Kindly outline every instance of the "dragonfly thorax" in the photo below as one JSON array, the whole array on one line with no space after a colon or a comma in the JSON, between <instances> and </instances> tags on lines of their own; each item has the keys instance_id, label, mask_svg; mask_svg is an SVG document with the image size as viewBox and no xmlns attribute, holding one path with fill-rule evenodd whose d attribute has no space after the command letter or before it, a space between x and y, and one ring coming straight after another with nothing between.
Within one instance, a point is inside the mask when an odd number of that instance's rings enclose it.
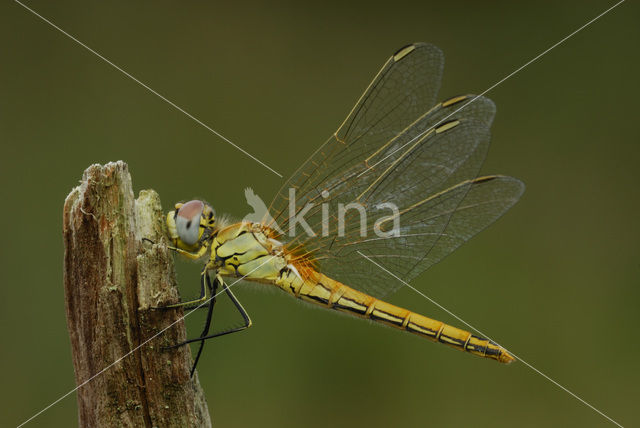
<instances>
[{"instance_id":1,"label":"dragonfly thorax","mask_svg":"<svg viewBox=\"0 0 640 428\"><path fill-rule=\"evenodd\" d=\"M279 277L288 264L287 257L284 252L282 243L269 237L269 230L259 223L241 222L229 226L219 230L212 241L211 258L211 264L216 267L221 275L234 276L246 276L247 279L273 281Z\"/></svg>"}]
</instances>

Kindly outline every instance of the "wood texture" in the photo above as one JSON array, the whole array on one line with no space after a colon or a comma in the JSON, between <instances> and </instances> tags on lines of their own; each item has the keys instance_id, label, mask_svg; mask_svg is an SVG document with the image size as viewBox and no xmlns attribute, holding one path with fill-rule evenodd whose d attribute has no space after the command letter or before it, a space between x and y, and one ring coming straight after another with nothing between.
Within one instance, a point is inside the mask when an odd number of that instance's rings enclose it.
<instances>
[{"instance_id":1,"label":"wood texture","mask_svg":"<svg viewBox=\"0 0 640 428\"><path fill-rule=\"evenodd\" d=\"M67 321L71 342L78 397L79 427L210 427L211 423L206 402L196 374L193 379L188 376L192 361L188 346L168 351L160 348L185 340L186 335L181 310L159 311L150 308L174 302L178 300L172 256L166 247L163 215L158 195L150 190L141 192L135 201L127 165L121 161L104 165L92 165L84 173L80 186L72 190L64 203L63 230L65 250L64 259L64 280ZM166 331L144 344L149 339L173 323ZM152 240L155 244L140 241L143 237Z\"/></svg>"}]
</instances>

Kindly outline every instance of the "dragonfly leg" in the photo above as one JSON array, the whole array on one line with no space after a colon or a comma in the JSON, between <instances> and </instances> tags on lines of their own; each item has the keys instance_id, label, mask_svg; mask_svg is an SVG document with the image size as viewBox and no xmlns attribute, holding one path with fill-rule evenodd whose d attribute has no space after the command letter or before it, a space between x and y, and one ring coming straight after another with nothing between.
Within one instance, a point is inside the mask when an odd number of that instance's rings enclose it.
<instances>
[{"instance_id":1,"label":"dragonfly leg","mask_svg":"<svg viewBox=\"0 0 640 428\"><path fill-rule=\"evenodd\" d=\"M241 304L220 276L216 275L216 282L222 285L223 289L243 318L244 322L244 325L209 335L207 335L209 325L205 326L205 330L201 336L197 338L187 340L181 343L169 347L169 349L200 341L204 342L205 340L241 331L248 328L253 324L248 314ZM208 324L210 324L209 320Z\"/></svg>"},{"instance_id":2,"label":"dragonfly leg","mask_svg":"<svg viewBox=\"0 0 640 428\"><path fill-rule=\"evenodd\" d=\"M216 301L216 294L219 284L221 283L218 276L216 276L216 280L212 284L207 270L205 269L202 274L202 284L208 292L203 291L203 294L207 296L213 296L208 300L206 305L198 305L197 308L207 308L208 310L204 328L200 335L201 338L207 336L212 322L213 311ZM183 342L163 348L164 350L173 349L184 345L188 343L199 341L201 342L192 367L190 372L190 376L193 376L198 361L202 353L205 339L194 339L194 340Z\"/></svg>"},{"instance_id":3,"label":"dragonfly leg","mask_svg":"<svg viewBox=\"0 0 640 428\"><path fill-rule=\"evenodd\" d=\"M168 249L173 251L186 257L193 260L197 260L204 256L207 253L208 249L208 245L204 244L203 244L198 251L194 252L190 252L176 247L170 246L167 247Z\"/></svg>"},{"instance_id":4,"label":"dragonfly leg","mask_svg":"<svg viewBox=\"0 0 640 428\"><path fill-rule=\"evenodd\" d=\"M162 310L169 309L173 309L182 307L187 310L207 307L207 305L201 305L210 298L212 294L209 292L211 291L209 283L208 274L209 265L208 264L204 266L201 275L201 279L200 283L201 285L200 298L192 300L168 305L159 307L152 307L152 309Z\"/></svg>"},{"instance_id":5,"label":"dragonfly leg","mask_svg":"<svg viewBox=\"0 0 640 428\"><path fill-rule=\"evenodd\" d=\"M198 251L194 252L190 252L173 246L167 246L168 249L184 256L188 258L193 260L197 260L204 256L208 250L208 245L203 244ZM143 237L142 241L148 242L155 245L155 242L149 238Z\"/></svg>"},{"instance_id":6,"label":"dragonfly leg","mask_svg":"<svg viewBox=\"0 0 640 428\"><path fill-rule=\"evenodd\" d=\"M208 310L204 328L200 335L201 338L206 337L209 332L212 320L213 311L216 301L216 294L219 284L224 284L219 276L217 276L212 286L211 281L207 271L205 271L206 284L211 293L212 297L208 304ZM194 362L190 371L190 375L192 378L203 350L204 345L206 339L202 339L199 346Z\"/></svg>"}]
</instances>

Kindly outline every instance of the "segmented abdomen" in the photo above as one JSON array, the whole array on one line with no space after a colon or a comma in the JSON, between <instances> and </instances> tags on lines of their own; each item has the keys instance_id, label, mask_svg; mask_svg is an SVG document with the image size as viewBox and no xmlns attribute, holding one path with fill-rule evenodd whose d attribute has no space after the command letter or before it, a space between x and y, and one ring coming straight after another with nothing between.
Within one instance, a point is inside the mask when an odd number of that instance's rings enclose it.
<instances>
[{"instance_id":1,"label":"segmented abdomen","mask_svg":"<svg viewBox=\"0 0 640 428\"><path fill-rule=\"evenodd\" d=\"M496 360L503 363L509 363L515 360L506 350L490 340L476 336L468 332L378 299L354 289L315 271L305 270L303 280L292 272L283 275L276 283L279 287L298 298L322 306L385 324L392 327L412 333L475 355Z\"/></svg>"}]
</instances>

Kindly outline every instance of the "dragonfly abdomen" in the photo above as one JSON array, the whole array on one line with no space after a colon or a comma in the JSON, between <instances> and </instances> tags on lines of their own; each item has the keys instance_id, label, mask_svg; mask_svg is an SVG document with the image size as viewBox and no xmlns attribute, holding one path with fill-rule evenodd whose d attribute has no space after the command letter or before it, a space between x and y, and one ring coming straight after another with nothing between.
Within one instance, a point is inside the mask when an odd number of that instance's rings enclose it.
<instances>
[{"instance_id":1,"label":"dragonfly abdomen","mask_svg":"<svg viewBox=\"0 0 640 428\"><path fill-rule=\"evenodd\" d=\"M378 299L359 291L317 272L305 272L306 279L302 279L294 274L284 275L277 282L278 286L289 293L305 301L350 314L362 318L367 319L400 329L478 356L493 359L503 363L509 363L514 361L514 357L496 343L463 330Z\"/></svg>"}]
</instances>

